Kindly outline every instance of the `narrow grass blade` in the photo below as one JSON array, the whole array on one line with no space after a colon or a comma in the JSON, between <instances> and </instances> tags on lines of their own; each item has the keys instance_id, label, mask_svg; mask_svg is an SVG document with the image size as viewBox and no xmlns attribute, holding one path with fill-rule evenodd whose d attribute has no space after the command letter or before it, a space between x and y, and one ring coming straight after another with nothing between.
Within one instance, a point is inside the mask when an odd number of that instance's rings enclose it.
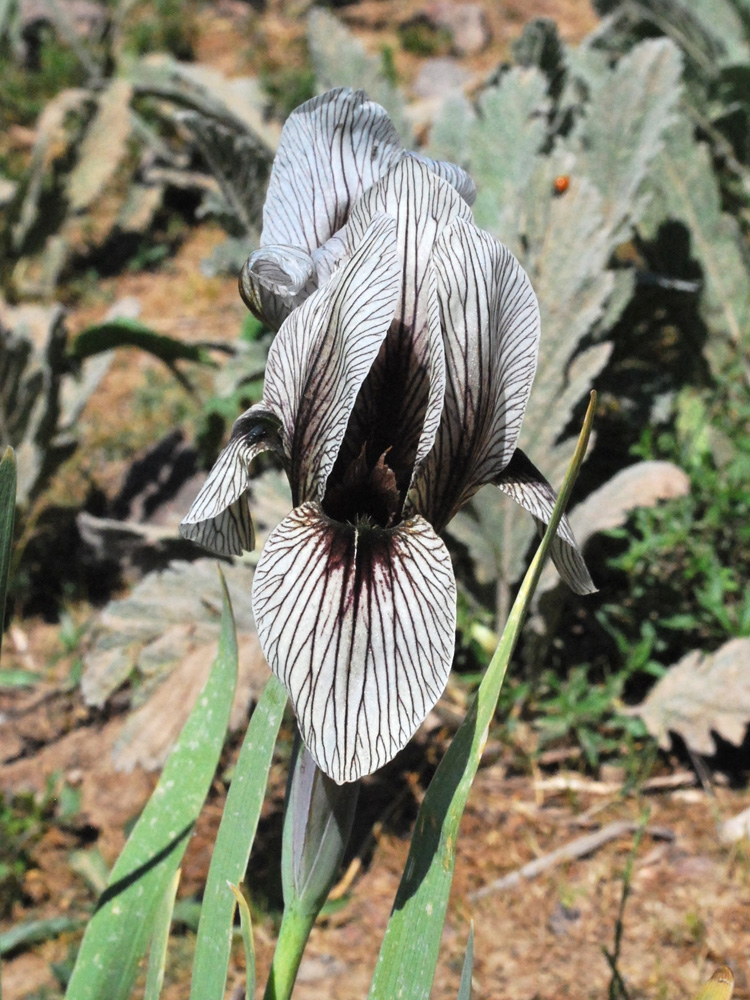
<instances>
[{"instance_id":1,"label":"narrow grass blade","mask_svg":"<svg viewBox=\"0 0 750 1000\"><path fill-rule=\"evenodd\" d=\"M274 748L287 697L283 684L272 675L253 713L239 756L228 794L214 848L204 895L195 953L190 1000L223 1000L231 948L234 899L227 883L237 885L244 879L263 801Z\"/></svg>"},{"instance_id":2,"label":"narrow grass blade","mask_svg":"<svg viewBox=\"0 0 750 1000\"><path fill-rule=\"evenodd\" d=\"M158 907L150 949L145 988L144 993L144 1000L159 1000L164 977L170 928L181 871L177 869Z\"/></svg>"},{"instance_id":3,"label":"narrow grass blade","mask_svg":"<svg viewBox=\"0 0 750 1000\"><path fill-rule=\"evenodd\" d=\"M16 491L16 465L15 454L12 448L8 447L0 461L0 651L2 642L2 635L4 630L6 597L13 533Z\"/></svg>"},{"instance_id":4,"label":"narrow grass blade","mask_svg":"<svg viewBox=\"0 0 750 1000\"><path fill-rule=\"evenodd\" d=\"M206 684L195 705L166 764L158 784L111 873L108 885L87 928L66 995L69 1000L126 1000L132 989L141 959L152 936L158 909L179 865L217 767L226 732L237 679L237 644L229 597L224 586L224 601L218 654Z\"/></svg>"},{"instance_id":5,"label":"narrow grass blade","mask_svg":"<svg viewBox=\"0 0 750 1000\"><path fill-rule=\"evenodd\" d=\"M595 408L595 396L593 392L577 447L547 530L522 584L497 648L488 667L476 697L437 770L421 806L406 865L383 942L369 994L370 1000L390 1000L394 997L408 996L410 1000L428 1000L438 958L441 937L454 870L458 829L468 796L487 738L508 664L516 644L551 542L568 500L587 447Z\"/></svg>"},{"instance_id":6,"label":"narrow grass blade","mask_svg":"<svg viewBox=\"0 0 750 1000\"><path fill-rule=\"evenodd\" d=\"M246 971L246 979L245 994L246 1000L254 1000L255 995L256 973L255 955L251 914L247 900L241 890L241 886L235 886L230 883L228 885L236 900L240 915L242 937L245 955Z\"/></svg>"},{"instance_id":7,"label":"narrow grass blade","mask_svg":"<svg viewBox=\"0 0 750 1000\"><path fill-rule=\"evenodd\" d=\"M474 933L474 927L472 922L470 929L464 961L462 969L462 973L457 1000L471 1000L471 985L473 969L473 955Z\"/></svg>"}]
</instances>

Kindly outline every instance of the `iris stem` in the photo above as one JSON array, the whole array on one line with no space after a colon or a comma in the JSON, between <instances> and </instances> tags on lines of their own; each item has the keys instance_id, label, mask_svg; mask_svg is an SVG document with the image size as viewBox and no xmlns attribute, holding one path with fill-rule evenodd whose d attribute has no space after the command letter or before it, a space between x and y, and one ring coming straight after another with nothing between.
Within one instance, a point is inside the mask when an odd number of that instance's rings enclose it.
<instances>
[{"instance_id":1,"label":"iris stem","mask_svg":"<svg viewBox=\"0 0 750 1000\"><path fill-rule=\"evenodd\" d=\"M311 912L305 907L294 903L285 909L263 1000L288 1000L291 996L305 947L318 912Z\"/></svg>"}]
</instances>

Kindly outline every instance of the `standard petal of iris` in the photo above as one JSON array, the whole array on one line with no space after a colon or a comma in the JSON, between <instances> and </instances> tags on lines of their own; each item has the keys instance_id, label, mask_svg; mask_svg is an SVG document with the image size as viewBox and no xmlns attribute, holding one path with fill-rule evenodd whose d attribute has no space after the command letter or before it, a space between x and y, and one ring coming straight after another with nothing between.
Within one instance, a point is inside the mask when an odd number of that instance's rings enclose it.
<instances>
[{"instance_id":1,"label":"standard petal of iris","mask_svg":"<svg viewBox=\"0 0 750 1000\"><path fill-rule=\"evenodd\" d=\"M291 113L284 126L278 152L273 165L264 208L261 245L282 244L297 246L311 252L325 243L346 221L349 210L360 195L403 155L403 146L384 108L368 99L362 90L336 89L306 102Z\"/></svg>"},{"instance_id":2,"label":"standard petal of iris","mask_svg":"<svg viewBox=\"0 0 750 1000\"><path fill-rule=\"evenodd\" d=\"M354 460L365 442L375 457L387 448L393 448L389 460L393 468L405 470L405 482L399 481L399 488L408 488L414 465L432 446L444 394L443 346L438 312L434 314L436 290L429 286L432 249L439 234L457 218L471 219L471 210L454 189L415 158L407 156L362 196L353 210L346 232L353 247L358 245L372 219L382 211L397 220L396 240L402 277L402 288L389 334L358 399L344 445L346 462Z\"/></svg>"},{"instance_id":3,"label":"standard petal of iris","mask_svg":"<svg viewBox=\"0 0 750 1000\"><path fill-rule=\"evenodd\" d=\"M479 487L497 476L509 461L516 446L535 371L540 330L538 304L529 279L509 250L488 234L462 219L456 219L437 239L432 257L436 272L445 348L446 392L441 421L434 446L416 483L416 509L440 530Z\"/></svg>"},{"instance_id":4,"label":"standard petal of iris","mask_svg":"<svg viewBox=\"0 0 750 1000\"><path fill-rule=\"evenodd\" d=\"M500 489L533 515L542 533L551 516L557 497L551 485L521 450L517 448L511 460L501 475L493 481ZM563 516L550 549L551 557L562 579L578 594L594 593L597 589L593 583L567 518Z\"/></svg>"},{"instance_id":5,"label":"standard petal of iris","mask_svg":"<svg viewBox=\"0 0 750 1000\"><path fill-rule=\"evenodd\" d=\"M221 555L237 555L254 548L254 532L245 494L250 484L249 465L259 453L269 450L281 451L278 419L261 404L251 408L238 418L234 425L230 441L217 460L189 511L179 527L181 535Z\"/></svg>"},{"instance_id":6,"label":"standard petal of iris","mask_svg":"<svg viewBox=\"0 0 750 1000\"><path fill-rule=\"evenodd\" d=\"M307 503L296 509L278 526L266 543L253 580L253 608L262 649L271 667L290 693L304 742L321 769L339 783L353 781L384 765L406 744L442 693L448 678L454 650L456 589L449 553L430 525L418 516L390 530L341 524L327 519L317 504Z\"/></svg>"},{"instance_id":7,"label":"standard petal of iris","mask_svg":"<svg viewBox=\"0 0 750 1000\"><path fill-rule=\"evenodd\" d=\"M253 253L242 268L239 279L240 294L249 309L272 329L277 331L288 314L315 290L317 282L313 260L307 252L293 246L266 246Z\"/></svg>"},{"instance_id":8,"label":"standard petal of iris","mask_svg":"<svg viewBox=\"0 0 750 1000\"><path fill-rule=\"evenodd\" d=\"M476 188L474 182L468 173L460 167L448 161L439 161L420 154L411 153L410 155L422 162L434 173L445 180L455 188L468 205L472 205L476 198Z\"/></svg>"},{"instance_id":9,"label":"standard petal of iris","mask_svg":"<svg viewBox=\"0 0 750 1000\"><path fill-rule=\"evenodd\" d=\"M290 458L289 474L295 504L322 496L327 478L337 456L358 391L368 373L389 328L401 285L395 238L396 222L384 214L374 218L358 248L328 283L289 316L270 348L267 365L263 402L281 418L283 443Z\"/></svg>"}]
</instances>

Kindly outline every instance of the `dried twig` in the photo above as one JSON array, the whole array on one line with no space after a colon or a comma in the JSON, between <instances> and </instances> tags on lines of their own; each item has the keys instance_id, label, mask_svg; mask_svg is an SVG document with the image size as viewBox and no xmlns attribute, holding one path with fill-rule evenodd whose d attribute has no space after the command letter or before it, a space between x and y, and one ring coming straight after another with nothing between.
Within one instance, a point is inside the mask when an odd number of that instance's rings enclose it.
<instances>
[{"instance_id":1,"label":"dried twig","mask_svg":"<svg viewBox=\"0 0 750 1000\"><path fill-rule=\"evenodd\" d=\"M584 835L557 849L530 862L518 869L476 890L469 895L471 902L480 899L487 895L519 885L522 881L531 879L564 862L581 858L591 854L607 843L627 833L632 833L640 829L640 824L629 821L615 821L595 832ZM674 841L675 835L671 829L661 826L650 826L644 831L656 839Z\"/></svg>"}]
</instances>

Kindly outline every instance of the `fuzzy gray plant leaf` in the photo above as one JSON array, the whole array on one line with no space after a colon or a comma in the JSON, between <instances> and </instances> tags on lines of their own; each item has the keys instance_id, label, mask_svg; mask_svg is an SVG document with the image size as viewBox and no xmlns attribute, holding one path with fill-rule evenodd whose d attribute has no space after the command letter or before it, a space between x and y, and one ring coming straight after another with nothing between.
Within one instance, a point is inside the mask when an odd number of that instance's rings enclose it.
<instances>
[{"instance_id":1,"label":"fuzzy gray plant leaf","mask_svg":"<svg viewBox=\"0 0 750 1000\"><path fill-rule=\"evenodd\" d=\"M111 601L102 611L92 629L89 646L84 657L84 669L81 686L84 699L88 705L102 706L136 668L140 674L139 700L144 701L163 678L198 650L203 651L215 647L220 628L221 610L220 587L215 560L206 558L191 563L175 561L165 570L149 574L125 597ZM256 634L249 600L243 597L249 590L252 574L248 566L237 564L223 567L228 589L237 608L236 624L239 640Z\"/></svg>"},{"instance_id":2,"label":"fuzzy gray plant leaf","mask_svg":"<svg viewBox=\"0 0 750 1000\"><path fill-rule=\"evenodd\" d=\"M514 222L504 219L513 209L533 170L538 155L547 138L547 115L551 104L547 95L547 77L535 67L514 67L503 76L499 86L487 89L479 98L477 119L471 125L468 136L468 161L478 189L474 210L478 225L492 230L509 230Z\"/></svg>"},{"instance_id":3,"label":"fuzzy gray plant leaf","mask_svg":"<svg viewBox=\"0 0 750 1000\"><path fill-rule=\"evenodd\" d=\"M596 5L600 11L609 15L591 40L602 46L613 43L619 48L630 39L643 37L644 28L655 28L674 41L682 50L692 64L704 73L712 74L728 61L746 61L750 58L741 10L744 1L722 0L600 0Z\"/></svg>"},{"instance_id":4,"label":"fuzzy gray plant leaf","mask_svg":"<svg viewBox=\"0 0 750 1000\"><path fill-rule=\"evenodd\" d=\"M707 360L718 374L729 358L739 350L746 355L750 341L750 268L739 226L736 220L722 210L720 189L712 165L711 152L706 144L694 141L692 125L686 120L681 120L668 131L664 148L657 159L649 181L654 191L651 209L641 223L639 230L646 239L655 239L661 225L669 220L680 220L690 233L692 255L697 259L703 271L704 283L700 301L701 312L711 334L706 347Z\"/></svg>"},{"instance_id":5,"label":"fuzzy gray plant leaf","mask_svg":"<svg viewBox=\"0 0 750 1000\"><path fill-rule=\"evenodd\" d=\"M644 182L651 164L661 148L665 131L674 119L681 88L682 60L678 48L668 38L644 42L625 55L592 92L585 114L568 145L575 158L575 170L589 177L603 197L602 209L613 246L628 238L643 209Z\"/></svg>"},{"instance_id":6,"label":"fuzzy gray plant leaf","mask_svg":"<svg viewBox=\"0 0 750 1000\"><path fill-rule=\"evenodd\" d=\"M604 339L627 304L633 278L617 281L610 265L616 246L631 234L645 207L644 183L679 101L681 63L678 51L669 40L643 42L612 69L603 69L596 57L586 84L590 99L572 134L556 142L548 153L547 114L549 107L546 76L534 67L509 71L480 98L478 117L468 126L464 159L477 184L476 220L514 250L529 275L541 305L542 337L536 380L523 423L520 445L553 482L560 477L572 453L573 441L560 440L560 433L608 360L612 344L596 342L581 350L585 339ZM502 592L520 575L533 530L495 491L486 488L453 523L452 530L480 560L480 574L487 571L487 541L492 549ZM570 176L569 188L561 195L555 194L555 178L562 173ZM485 547L480 558L478 538ZM507 603L501 595L499 610Z\"/></svg>"},{"instance_id":7,"label":"fuzzy gray plant leaf","mask_svg":"<svg viewBox=\"0 0 750 1000\"><path fill-rule=\"evenodd\" d=\"M55 470L75 447L74 428L80 411L104 372L108 359L85 369L76 380L69 371L70 363L66 356L67 335L62 307L26 305L10 307L0 300L0 446L4 448L9 445L16 449L18 461L17 502L23 506L39 494Z\"/></svg>"},{"instance_id":8,"label":"fuzzy gray plant leaf","mask_svg":"<svg viewBox=\"0 0 750 1000\"><path fill-rule=\"evenodd\" d=\"M649 693L644 702L630 711L639 716L662 748L669 749L671 732L677 733L694 752L704 755L711 755L717 752L716 734L738 747L742 742L750 719L750 675L747 669L750 642L749 638L734 638L712 653L705 653L701 650L691 651L669 669Z\"/></svg>"},{"instance_id":9,"label":"fuzzy gray plant leaf","mask_svg":"<svg viewBox=\"0 0 750 1000\"><path fill-rule=\"evenodd\" d=\"M404 101L401 91L385 77L380 59L369 55L360 41L354 37L342 23L327 11L321 8L313 8L308 18L308 44L319 92L338 87L356 87L364 90L370 99L386 108L393 124L406 145L410 146L413 140L411 127L406 117Z\"/></svg>"},{"instance_id":10,"label":"fuzzy gray plant leaf","mask_svg":"<svg viewBox=\"0 0 750 1000\"><path fill-rule=\"evenodd\" d=\"M263 204L273 153L247 126L222 123L208 116L193 111L182 114L181 120L189 129L199 150L219 184L223 198L225 215L234 220L233 235L238 236L254 235L257 243L260 230Z\"/></svg>"}]
</instances>

